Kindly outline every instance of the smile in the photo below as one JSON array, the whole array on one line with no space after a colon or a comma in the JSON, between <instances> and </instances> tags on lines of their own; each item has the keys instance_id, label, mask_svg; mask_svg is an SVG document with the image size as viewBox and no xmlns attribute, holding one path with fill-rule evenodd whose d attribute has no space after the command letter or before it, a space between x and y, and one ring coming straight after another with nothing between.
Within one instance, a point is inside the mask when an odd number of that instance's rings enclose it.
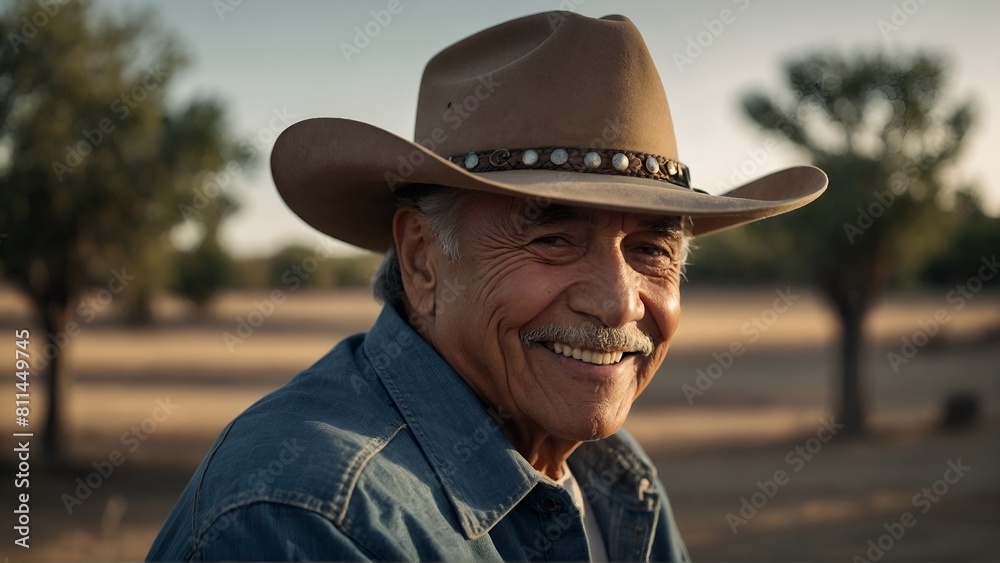
<instances>
[{"instance_id":1,"label":"smile","mask_svg":"<svg viewBox=\"0 0 1000 563\"><path fill-rule=\"evenodd\" d=\"M545 345L548 349L558 354L584 362L599 365L607 365L619 363L626 352L621 351L614 351L608 352L596 350L585 349L573 347L567 344L556 342L546 342Z\"/></svg>"}]
</instances>

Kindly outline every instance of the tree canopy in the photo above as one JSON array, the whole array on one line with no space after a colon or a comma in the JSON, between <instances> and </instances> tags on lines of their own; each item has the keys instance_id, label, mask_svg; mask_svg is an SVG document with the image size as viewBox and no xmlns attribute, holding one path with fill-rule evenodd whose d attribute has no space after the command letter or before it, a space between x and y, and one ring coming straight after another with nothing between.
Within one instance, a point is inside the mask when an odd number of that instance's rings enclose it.
<instances>
[{"instance_id":1,"label":"tree canopy","mask_svg":"<svg viewBox=\"0 0 1000 563\"><path fill-rule=\"evenodd\" d=\"M842 392L840 399L840 417L851 433L864 430L862 380L860 375L864 318L875 300L894 276L910 276L920 271L956 238L963 213L947 212L948 200L968 202L969 198L958 194L972 190L953 180L950 169L966 144L966 135L973 122L972 103L948 101L946 86L947 68L942 59L928 54L894 55L879 53L850 57L835 53L818 53L787 63L783 88L773 93L751 92L744 97L743 110L765 132L777 135L801 150L831 178L828 191L815 202L795 212L707 240L705 246L733 257L745 252L755 252L767 269L813 283L841 319Z\"/></svg>"},{"instance_id":2,"label":"tree canopy","mask_svg":"<svg viewBox=\"0 0 1000 563\"><path fill-rule=\"evenodd\" d=\"M142 300L164 284L172 267L172 249L166 237L171 228L186 220L204 223L226 213L235 204L227 194L217 192L193 213L183 214L185 204L190 207L206 178L230 164L247 160L228 133L221 103L208 97L171 103L167 92L187 61L173 36L158 27L151 11L113 16L98 11L88 2L43 2L17 1L0 16L0 209L0 231L9 235L0 246L4 276L25 292L37 308L48 342L34 367L48 366L49 407L44 445L52 453L58 434L61 390L58 355L89 318L74 318L81 293L88 287L106 288L113 301Z\"/></svg>"}]
</instances>

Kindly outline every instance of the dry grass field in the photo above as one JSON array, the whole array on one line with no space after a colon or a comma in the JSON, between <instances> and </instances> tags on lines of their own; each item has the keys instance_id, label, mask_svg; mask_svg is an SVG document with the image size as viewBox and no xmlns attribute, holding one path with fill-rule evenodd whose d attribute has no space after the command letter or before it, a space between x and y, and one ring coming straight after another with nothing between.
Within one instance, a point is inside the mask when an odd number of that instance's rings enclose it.
<instances>
[{"instance_id":1,"label":"dry grass field","mask_svg":"<svg viewBox=\"0 0 1000 563\"><path fill-rule=\"evenodd\" d=\"M773 312L774 290L687 289L681 326L664 367L635 406L627 425L654 458L671 495L678 524L695 561L851 561L856 555L868 561L996 561L1000 543L1000 295L983 291L959 311L945 300L946 290L888 297L869 320L871 343L865 361L872 433L863 439L815 440L835 401L837 365L835 321L815 296L803 293L786 312ZM364 292L298 293L279 305L241 344L227 344L223 334L235 334L239 318L246 318L267 293L226 293L204 315L193 315L182 302L167 300L157 303L157 323L147 328L123 327L104 315L84 324L63 355L73 380L66 411L68 468L54 469L36 457L31 468L31 549L12 546L14 456L9 448L0 459L6 482L0 506L7 522L0 557L13 561L140 560L189 477L222 426L258 398L282 384L348 334L367 330L379 308ZM978 396L983 416L977 426L963 431L943 431L939 424L944 398L958 391ZM70 514L61 499L116 448L124 453L125 460ZM948 310L950 320L896 372L886 358L941 308ZM0 290L0 349L14 350L13 330L30 325L27 306L11 290ZM755 513L742 506L773 479L779 469L790 476ZM135 441L135 430L167 400L177 407ZM32 385L32 421L43 420L43 388ZM0 417L1 431L14 433L13 388L8 384L10 416ZM949 464L958 462L971 468L951 484L943 482ZM911 527L894 526L907 511L915 515ZM728 360L723 354L738 342L745 352ZM43 333L34 329L32 339L37 354ZM698 380L699 371L718 375L713 379ZM903 529L899 539L882 535Z\"/></svg>"}]
</instances>

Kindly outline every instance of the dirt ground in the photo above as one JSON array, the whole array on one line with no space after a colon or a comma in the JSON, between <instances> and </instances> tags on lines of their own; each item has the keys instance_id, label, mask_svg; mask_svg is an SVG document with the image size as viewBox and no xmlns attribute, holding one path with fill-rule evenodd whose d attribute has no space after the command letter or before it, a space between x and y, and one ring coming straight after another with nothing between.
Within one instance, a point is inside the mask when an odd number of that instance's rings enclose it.
<instances>
[{"instance_id":1,"label":"dirt ground","mask_svg":"<svg viewBox=\"0 0 1000 563\"><path fill-rule=\"evenodd\" d=\"M871 434L860 440L830 432L837 374L836 323L815 296L793 290L790 308L775 307L775 289L746 290L687 288L680 330L661 372L636 403L627 425L651 454L667 486L682 534L695 561L996 561L1000 545L1000 294L983 292L958 311L942 291L892 296L884 301L868 322L872 342L865 357ZM365 293L298 293L276 306L244 340L225 339L267 299L267 293L230 293L218 299L206 314L194 317L182 302L166 300L157 304L158 324L145 328L123 327L107 318L114 304L72 337L63 356L73 377L66 413L68 467L56 470L35 454L30 470L30 549L15 547L13 531L15 457L10 448L0 459L0 468L8 475L0 507L8 522L0 553L5 561L140 560L188 479L221 427L259 397L282 384L348 334L367 330L379 309ZM979 398L980 423L963 431L943 431L939 425L944 398L959 391ZM13 331L30 325L27 306L9 290L0 292L0 351L14 348ZM117 449L125 460L70 512L62 500ZM903 354L904 338L923 343L919 332L940 308L950 314L935 336L893 366L888 353ZM44 417L42 384L31 386L32 431ZM0 418L0 429L8 436L17 430L12 415ZM32 330L33 351L40 351L42 331ZM156 403L175 405L165 416Z\"/></svg>"}]
</instances>

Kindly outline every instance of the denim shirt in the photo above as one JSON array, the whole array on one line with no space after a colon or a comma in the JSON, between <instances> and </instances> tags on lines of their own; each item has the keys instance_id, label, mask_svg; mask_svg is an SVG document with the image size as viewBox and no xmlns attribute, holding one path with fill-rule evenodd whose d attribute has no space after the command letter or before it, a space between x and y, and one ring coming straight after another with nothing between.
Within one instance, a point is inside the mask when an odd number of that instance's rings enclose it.
<instances>
[{"instance_id":1,"label":"denim shirt","mask_svg":"<svg viewBox=\"0 0 1000 563\"><path fill-rule=\"evenodd\" d=\"M561 561L590 559L583 520L569 493L540 474L518 453L500 429L509 414L483 404L460 376L391 307L386 305L370 333L346 338L322 359L240 415L221 432L163 526L148 555L149 560L536 560ZM621 431L605 439L581 444L567 460L602 529L610 560L688 560L675 525L666 494L651 462L631 436Z\"/></svg>"}]
</instances>

